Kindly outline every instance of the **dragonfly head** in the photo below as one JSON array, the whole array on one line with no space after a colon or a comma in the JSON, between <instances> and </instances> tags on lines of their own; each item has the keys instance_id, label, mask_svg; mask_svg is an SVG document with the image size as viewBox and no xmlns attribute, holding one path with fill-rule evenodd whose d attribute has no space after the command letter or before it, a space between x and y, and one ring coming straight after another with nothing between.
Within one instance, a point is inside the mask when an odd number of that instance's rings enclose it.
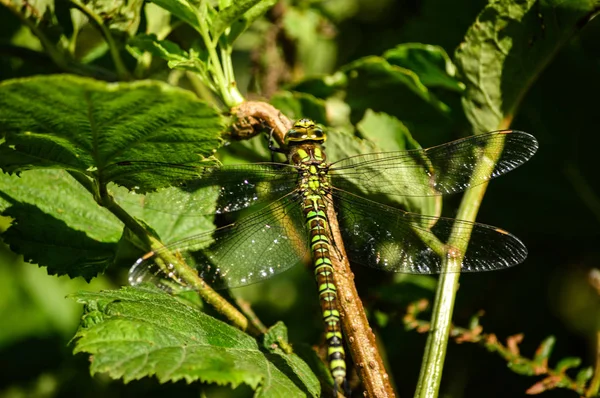
<instances>
[{"instance_id":1,"label":"dragonfly head","mask_svg":"<svg viewBox=\"0 0 600 398\"><path fill-rule=\"evenodd\" d=\"M296 145L309 142L324 143L326 139L326 135L321 127L313 121L309 119L299 119L286 134L284 143L287 145Z\"/></svg>"}]
</instances>

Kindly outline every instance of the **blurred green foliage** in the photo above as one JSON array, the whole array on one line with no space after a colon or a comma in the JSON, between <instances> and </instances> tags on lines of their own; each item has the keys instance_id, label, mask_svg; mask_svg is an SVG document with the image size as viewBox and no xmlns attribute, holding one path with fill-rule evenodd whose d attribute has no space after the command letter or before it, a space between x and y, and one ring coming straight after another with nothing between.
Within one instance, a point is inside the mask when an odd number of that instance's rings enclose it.
<instances>
[{"instance_id":1,"label":"blurred green foliage","mask_svg":"<svg viewBox=\"0 0 600 398\"><path fill-rule=\"evenodd\" d=\"M463 276L454 317L456 324L467 324L474 313L484 309L483 328L501 338L523 332L522 354L529 357L548 334L557 338L552 358L580 357L586 367L594 364L596 331L600 328L599 296L588 282L589 269L600 266L600 179L595 178L600 137L596 123L600 85L600 18L566 26L573 31L556 38L554 1L542 1L534 5L528 17L535 30L528 45L511 62L518 66L536 59L537 42L554 44L548 60L528 80L531 84L510 126L536 135L541 149L526 167L491 184L477 220L509 230L525 242L530 251L528 260L519 267L491 274ZM464 1L454 2L374 0L281 1L262 18L241 21L229 37L236 39L231 49L237 87L246 98L267 98L290 117L309 116L339 131L359 135L375 110L398 118L424 148L470 133L469 116L464 114L460 95L465 83L453 73L454 54L486 3ZM2 0L0 4L0 80L66 71L107 81L148 78L162 80L192 91L212 104L223 105L190 71L202 73L198 64L190 61L190 53L204 60L207 55L197 32L179 21L172 21L163 9L140 1L120 2L66 2ZM152 378L125 384L102 375L90 376L87 355L73 356L69 341L77 329L81 307L64 296L79 290L93 291L125 285L126 268L110 268L91 282L46 276L46 271L26 263L3 245L0 254L0 397L199 396L250 396L253 392L244 384L234 390L209 384L160 384ZM407 303L422 297L433 298L432 277L392 276L355 266L357 284L378 336L385 346L385 355L399 397L413 395L426 336L404 330L403 317ZM321 328L315 286L309 273L299 267L264 283L239 289L239 295L251 302L260 319L269 326L279 320L286 324L291 343L321 344ZM522 397L535 380L509 371L504 360L474 345L449 345L441 394L451 397ZM222 158L255 161L266 148L257 138L254 142L234 143L219 154ZM122 67L115 66L115 57L99 29L72 4L93 8L117 43ZM50 52L34 33L41 32L61 51ZM544 394L551 397L572 397L574 392L555 389ZM383 148L395 146L383 137L369 137ZM5 232L13 219L1 217L0 231ZM451 198L444 209L450 217L457 201ZM405 70L423 70L419 77Z\"/></svg>"}]
</instances>

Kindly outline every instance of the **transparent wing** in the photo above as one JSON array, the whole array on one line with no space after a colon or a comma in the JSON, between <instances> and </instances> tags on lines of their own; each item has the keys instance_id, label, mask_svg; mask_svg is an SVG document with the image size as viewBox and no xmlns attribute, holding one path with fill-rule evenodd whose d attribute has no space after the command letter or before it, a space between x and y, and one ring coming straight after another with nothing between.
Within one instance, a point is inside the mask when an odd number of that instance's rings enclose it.
<instances>
[{"instance_id":1,"label":"transparent wing","mask_svg":"<svg viewBox=\"0 0 600 398\"><path fill-rule=\"evenodd\" d=\"M255 204L273 201L294 190L297 184L298 172L293 166L275 163L263 163L206 167L200 167L154 162L121 162L119 179L125 180L128 173L132 175L142 170L146 174L150 173L156 176L157 181L167 181L174 186L143 195L128 192L125 188L111 188L111 192L118 202L136 203L140 206L173 214L186 214L186 216L197 216L226 213L240 210Z\"/></svg>"},{"instance_id":2,"label":"transparent wing","mask_svg":"<svg viewBox=\"0 0 600 398\"><path fill-rule=\"evenodd\" d=\"M303 218L300 206L295 195L291 194L273 203L233 224L168 245L162 249L151 253L138 260L130 270L129 279L132 285L149 282L164 288L172 286L174 282L185 286L186 282L179 278L176 264L171 264L161 268L160 263L164 261L163 253L170 252L185 260L187 264L195 268L201 277L216 288L235 287L255 283L271 277L288 269L303 259L308 253L308 246L306 234L303 229Z\"/></svg>"},{"instance_id":3,"label":"transparent wing","mask_svg":"<svg viewBox=\"0 0 600 398\"><path fill-rule=\"evenodd\" d=\"M334 189L333 194L335 204L338 210L338 219L344 244L350 260L359 263L386 271L422 274L443 273L442 258L426 242L440 241L445 244L454 228L460 232L471 232L467 250L462 263L462 272L472 272L498 270L516 265L524 261L527 255L527 249L516 237L496 227L447 218L426 216L407 212L362 198L352 194ZM430 230L427 225L434 225Z\"/></svg>"},{"instance_id":4,"label":"transparent wing","mask_svg":"<svg viewBox=\"0 0 600 398\"><path fill-rule=\"evenodd\" d=\"M506 173L527 161L536 152L538 144L535 138L527 133L511 130L507 130L473 136L430 148L398 152L379 153L350 157L334 163L330 167L333 186L346 190L405 196L427 196L448 194L460 192ZM477 165L481 162L491 162L498 159L491 175L478 171Z\"/></svg>"}]
</instances>

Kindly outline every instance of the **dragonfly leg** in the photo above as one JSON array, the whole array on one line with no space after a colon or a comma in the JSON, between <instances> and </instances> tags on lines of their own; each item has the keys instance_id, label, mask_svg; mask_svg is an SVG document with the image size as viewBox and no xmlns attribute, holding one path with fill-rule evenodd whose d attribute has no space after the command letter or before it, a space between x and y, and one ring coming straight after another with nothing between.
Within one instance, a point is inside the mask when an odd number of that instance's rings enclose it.
<instances>
[{"instance_id":1,"label":"dragonfly leg","mask_svg":"<svg viewBox=\"0 0 600 398\"><path fill-rule=\"evenodd\" d=\"M288 151L284 149L277 147L274 146L274 141L273 139L274 129L272 128L269 129L268 142L268 147L271 152L271 162L275 162L274 158L274 154L276 153L280 153L285 154L287 155Z\"/></svg>"}]
</instances>

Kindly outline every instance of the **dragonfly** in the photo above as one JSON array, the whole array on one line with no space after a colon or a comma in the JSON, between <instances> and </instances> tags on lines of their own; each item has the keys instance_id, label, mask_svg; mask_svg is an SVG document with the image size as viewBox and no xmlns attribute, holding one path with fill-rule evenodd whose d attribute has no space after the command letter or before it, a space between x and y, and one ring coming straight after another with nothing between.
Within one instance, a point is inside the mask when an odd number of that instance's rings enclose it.
<instances>
[{"instance_id":1,"label":"dragonfly","mask_svg":"<svg viewBox=\"0 0 600 398\"><path fill-rule=\"evenodd\" d=\"M363 197L365 190L389 197L433 197L460 192L511 171L532 157L538 148L536 138L524 132L507 130L472 136L430 148L359 155L329 163L324 148L326 134L323 128L309 119L299 119L286 134L282 150L287 154L287 163L262 163L200 167L154 163L147 163L158 173L180 174L185 180L196 179L203 186L215 188L218 198L211 213L220 214L235 212L252 207L258 209L228 225L181 240L144 255L130 268L129 281L134 286L148 281L161 287L187 284L177 275L177 266L160 264L162 252L174 252L197 270L200 277L217 288L233 288L263 281L309 259L314 268L328 349L327 362L336 387L342 386L346 378L346 365L338 299L333 274L332 256L343 257L339 248L344 244L348 261L384 271L419 274L447 273L444 258L457 251L445 244L453 231L464 231L460 247L467 247L461 255L460 272L492 271L506 268L524 262L528 251L519 239L502 229L478 223L411 212ZM332 233L328 212L332 205L335 211L342 242L336 242ZM490 174L477 166L486 162L494 162ZM436 250L434 242L440 242Z\"/></svg>"}]
</instances>

